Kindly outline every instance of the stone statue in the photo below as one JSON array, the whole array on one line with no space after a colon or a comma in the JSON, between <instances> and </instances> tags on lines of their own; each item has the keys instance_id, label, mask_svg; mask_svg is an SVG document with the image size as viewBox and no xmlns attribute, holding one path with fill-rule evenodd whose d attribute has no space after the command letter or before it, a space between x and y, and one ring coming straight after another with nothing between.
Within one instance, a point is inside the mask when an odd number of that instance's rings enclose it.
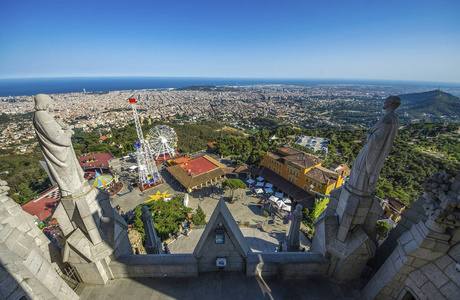
<instances>
[{"instance_id":1,"label":"stone statue","mask_svg":"<svg viewBox=\"0 0 460 300\"><path fill-rule=\"evenodd\" d=\"M163 244L164 248L164 253L167 254L171 254L170 251L169 247L167 243L168 242L164 242Z\"/></svg>"},{"instance_id":2,"label":"stone statue","mask_svg":"<svg viewBox=\"0 0 460 300\"><path fill-rule=\"evenodd\" d=\"M398 115L394 113L401 103L401 99L395 96L391 96L386 99L383 108L385 111L385 115L371 127L367 133L365 144L362 150L355 159L347 185L354 193L364 195L369 195L375 191L383 164L390 151L398 129Z\"/></svg>"},{"instance_id":3,"label":"stone statue","mask_svg":"<svg viewBox=\"0 0 460 300\"><path fill-rule=\"evenodd\" d=\"M74 133L69 126L60 121L55 120L50 112L53 112L53 100L47 95L43 94L39 94L34 97L36 111L33 118L33 123L37 137L52 178L58 185L63 197L84 193L90 189L84 178L84 173L77 160L71 141L71 137Z\"/></svg>"},{"instance_id":4,"label":"stone statue","mask_svg":"<svg viewBox=\"0 0 460 300\"><path fill-rule=\"evenodd\" d=\"M162 254L163 252L160 239L157 235L156 231L153 224L152 215L147 206L144 205L141 210L142 210L141 219L143 223L144 227L145 235L146 239L146 243L145 247L147 254Z\"/></svg>"},{"instance_id":5,"label":"stone statue","mask_svg":"<svg viewBox=\"0 0 460 300\"><path fill-rule=\"evenodd\" d=\"M288 237L287 238L287 247L289 252L294 252L299 251L300 245L299 237L300 231L300 227L303 215L302 210L303 209L302 205L298 204L297 205L292 215L292 220L290 228Z\"/></svg>"},{"instance_id":6,"label":"stone statue","mask_svg":"<svg viewBox=\"0 0 460 300\"><path fill-rule=\"evenodd\" d=\"M0 180L0 203L4 202L8 200L8 191L11 189L8 186L6 181Z\"/></svg>"}]
</instances>

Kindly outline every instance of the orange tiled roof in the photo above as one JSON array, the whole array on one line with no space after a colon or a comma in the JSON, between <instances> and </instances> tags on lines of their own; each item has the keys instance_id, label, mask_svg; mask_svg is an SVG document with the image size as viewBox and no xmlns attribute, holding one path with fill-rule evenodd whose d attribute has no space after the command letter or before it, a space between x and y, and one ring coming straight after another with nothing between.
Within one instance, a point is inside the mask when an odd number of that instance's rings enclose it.
<instances>
[{"instance_id":1,"label":"orange tiled roof","mask_svg":"<svg viewBox=\"0 0 460 300\"><path fill-rule=\"evenodd\" d=\"M306 174L306 176L320 183L321 184L327 184L327 183L329 179L329 185L334 183L338 180L339 174L326 168L322 167L316 167L309 170Z\"/></svg>"},{"instance_id":2,"label":"orange tiled roof","mask_svg":"<svg viewBox=\"0 0 460 300\"><path fill-rule=\"evenodd\" d=\"M323 160L318 158L318 157L302 152L300 152L300 153L284 157L284 159L293 163L303 168L307 169L315 166L324 162Z\"/></svg>"}]
</instances>

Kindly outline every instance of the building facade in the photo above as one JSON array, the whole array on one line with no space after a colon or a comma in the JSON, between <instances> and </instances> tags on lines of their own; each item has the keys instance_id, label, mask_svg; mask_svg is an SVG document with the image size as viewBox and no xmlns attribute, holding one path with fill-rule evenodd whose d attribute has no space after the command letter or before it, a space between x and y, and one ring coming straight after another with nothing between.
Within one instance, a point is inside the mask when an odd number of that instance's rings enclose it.
<instances>
[{"instance_id":1,"label":"building facade","mask_svg":"<svg viewBox=\"0 0 460 300\"><path fill-rule=\"evenodd\" d=\"M325 195L329 195L330 191L343 185L343 175L344 175L321 166L324 161L316 156L306 153L290 147L282 147L277 149L276 153L272 152L268 152L264 155L263 162L263 166L308 192L311 194L320 193Z\"/></svg>"},{"instance_id":2,"label":"building facade","mask_svg":"<svg viewBox=\"0 0 460 300\"><path fill-rule=\"evenodd\" d=\"M203 155L205 156L193 159L189 157L181 157L167 161L171 165L165 169L181 184L181 185L188 193L206 186L215 184L225 178L225 170L226 166L207 155Z\"/></svg>"}]
</instances>

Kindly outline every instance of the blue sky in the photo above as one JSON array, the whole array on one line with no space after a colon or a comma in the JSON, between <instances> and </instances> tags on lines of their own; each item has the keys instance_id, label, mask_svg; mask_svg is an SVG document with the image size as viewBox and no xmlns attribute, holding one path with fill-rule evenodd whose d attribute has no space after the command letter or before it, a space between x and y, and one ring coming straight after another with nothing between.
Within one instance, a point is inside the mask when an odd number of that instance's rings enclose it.
<instances>
[{"instance_id":1,"label":"blue sky","mask_svg":"<svg viewBox=\"0 0 460 300\"><path fill-rule=\"evenodd\" d=\"M460 1L411 1L406 0L392 1L330 1L326 0L238 1L160 1L154 0L104 1L0 0L0 78L99 76L156 76L219 77L367 79L460 82Z\"/></svg>"}]
</instances>

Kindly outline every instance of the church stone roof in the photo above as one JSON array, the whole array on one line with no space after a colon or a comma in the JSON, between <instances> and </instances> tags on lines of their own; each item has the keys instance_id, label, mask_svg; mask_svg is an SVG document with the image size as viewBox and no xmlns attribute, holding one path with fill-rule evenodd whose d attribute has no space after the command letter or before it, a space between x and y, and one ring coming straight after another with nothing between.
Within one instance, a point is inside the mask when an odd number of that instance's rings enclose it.
<instances>
[{"instance_id":1,"label":"church stone roof","mask_svg":"<svg viewBox=\"0 0 460 300\"><path fill-rule=\"evenodd\" d=\"M227 207L223 199L220 199L212 215L201 236L193 253L194 253L197 258L201 257L205 254L209 240L214 238L215 230L219 223L222 223L231 242L234 246L239 255L244 258L247 257L247 254L250 250L246 240L233 217L231 213Z\"/></svg>"}]
</instances>

